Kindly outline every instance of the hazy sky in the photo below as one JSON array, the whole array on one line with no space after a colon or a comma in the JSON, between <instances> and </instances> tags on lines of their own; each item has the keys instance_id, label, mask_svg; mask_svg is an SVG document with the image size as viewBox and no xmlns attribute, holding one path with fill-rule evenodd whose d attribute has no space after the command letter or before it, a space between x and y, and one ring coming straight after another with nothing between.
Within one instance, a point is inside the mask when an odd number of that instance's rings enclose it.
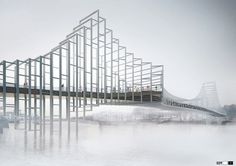
<instances>
[{"instance_id":1,"label":"hazy sky","mask_svg":"<svg viewBox=\"0 0 236 166\"><path fill-rule=\"evenodd\" d=\"M155 64L165 64L165 88L173 94L181 97L192 98L197 95L203 82L210 81L216 81L221 104L227 104L236 103L236 27L236 0L82 0L0 0L0 61L5 60L9 60L33 58L46 53L64 39L78 23L81 18L98 9L103 17L107 18L107 25L114 30L114 36L120 39L122 45L127 46L128 51L135 53L135 57L140 57Z\"/></svg>"}]
</instances>

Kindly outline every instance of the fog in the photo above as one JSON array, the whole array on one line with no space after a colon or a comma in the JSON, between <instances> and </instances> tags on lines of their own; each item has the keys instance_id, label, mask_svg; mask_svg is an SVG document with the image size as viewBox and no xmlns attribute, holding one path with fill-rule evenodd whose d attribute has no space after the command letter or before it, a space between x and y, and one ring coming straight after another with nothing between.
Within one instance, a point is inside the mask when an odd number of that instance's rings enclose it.
<instances>
[{"instance_id":1,"label":"fog","mask_svg":"<svg viewBox=\"0 0 236 166\"><path fill-rule=\"evenodd\" d=\"M68 165L72 166L79 165L94 166L115 165L147 166L145 165L154 166L159 165L166 166L170 165L181 166L189 165L194 166L203 166L216 165L216 161L221 161L236 160L235 156L236 150L235 140L236 138L234 133L235 129L235 125L229 125L225 126L219 125L167 124L140 123L117 125L103 125L84 123L79 123L79 135L77 140L73 131L70 138L68 138L66 128L64 128L62 137L60 140L56 130L52 138L47 133L45 138L35 137L33 131L25 133L21 130L14 130L13 127L4 131L4 135L0 135L0 157L2 166L49 166L53 165L62 166Z\"/></svg>"},{"instance_id":2,"label":"fog","mask_svg":"<svg viewBox=\"0 0 236 166\"><path fill-rule=\"evenodd\" d=\"M235 54L236 34L235 26L236 20L236 1L232 0L167 0L131 0L127 1L123 0L116 1L100 0L52 0L48 1L44 0L32 1L26 0L16 1L0 0L0 61L5 60L9 60L33 58L43 55L56 46L78 24L79 20L93 11L99 9L102 16L106 18L108 27L114 30L114 37L120 38L122 45L127 46L129 52L134 52L136 57L140 57L147 61L151 61L155 64L163 64L165 67L165 88L173 94L185 98L192 98L197 95L203 82L210 81L216 81L221 104L229 104L236 103L236 79L235 75L236 67L236 58Z\"/></svg>"},{"instance_id":3,"label":"fog","mask_svg":"<svg viewBox=\"0 0 236 166\"><path fill-rule=\"evenodd\" d=\"M55 108L53 127L53 135L50 134L49 112L46 113L46 124L45 135L40 136L39 131L39 124L37 124L37 130L24 131L24 119L14 130L14 124L10 124L10 128L5 128L2 134L0 134L0 160L1 166L49 166L53 165L62 166L68 165L73 166L81 165L88 166L104 166L108 165L117 166L129 165L134 166L154 166L159 165L166 166L170 165L181 166L189 165L194 166L204 166L215 165L217 161L235 161L236 146L235 141L236 137L235 133L236 127L235 123L229 123L222 125L218 118L213 116L206 112L188 109L167 106L162 103L127 105L103 105L94 108L94 110L86 113L86 120L82 119L82 113L79 114L78 134L76 131L75 120L75 112L71 112L71 119L70 130L68 130L68 123L65 119L62 123L62 135L59 134L59 122L56 117L57 113Z\"/></svg>"}]
</instances>

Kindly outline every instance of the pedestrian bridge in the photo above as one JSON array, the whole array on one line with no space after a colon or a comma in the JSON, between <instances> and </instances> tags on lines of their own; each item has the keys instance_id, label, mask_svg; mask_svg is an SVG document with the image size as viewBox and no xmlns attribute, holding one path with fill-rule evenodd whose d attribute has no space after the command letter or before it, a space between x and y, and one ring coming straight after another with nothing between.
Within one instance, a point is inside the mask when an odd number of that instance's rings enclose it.
<instances>
[{"instance_id":1,"label":"pedestrian bridge","mask_svg":"<svg viewBox=\"0 0 236 166\"><path fill-rule=\"evenodd\" d=\"M108 27L106 19L101 16L98 10L79 21L79 25L75 27L71 33L67 35L65 39L47 53L36 58L30 58L24 61L20 60L15 60L14 62L2 61L0 64L0 92L1 96L0 101L1 104L0 109L2 115L6 115L9 112L13 112L15 116L15 121L17 121L17 117L24 116L25 128L31 130L32 126L32 121L39 121L39 130L41 135L45 128L45 118L49 112L50 131L53 132L53 121L57 115L60 129L61 127L61 122L64 117L68 120L68 125L70 125L71 116L71 112L75 112L76 126L78 130L78 121L81 112L84 119L87 111L92 111L93 107L109 103L125 103L162 102L168 106L183 107L205 111L214 116L225 116L216 109L205 105L200 105L196 103L207 100L203 95L199 95L194 101L195 103L178 98L165 91L163 82L164 78L164 66L150 62L145 62L142 58L138 58L124 46L122 44L119 39L114 36L113 30ZM33 129L37 129L36 124Z\"/></svg>"}]
</instances>

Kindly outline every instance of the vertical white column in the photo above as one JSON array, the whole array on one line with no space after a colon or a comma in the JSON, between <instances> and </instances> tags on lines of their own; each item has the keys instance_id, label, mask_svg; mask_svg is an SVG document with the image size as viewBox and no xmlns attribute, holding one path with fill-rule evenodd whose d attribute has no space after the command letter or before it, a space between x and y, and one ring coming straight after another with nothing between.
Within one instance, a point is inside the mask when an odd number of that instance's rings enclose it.
<instances>
[{"instance_id":1,"label":"vertical white column","mask_svg":"<svg viewBox=\"0 0 236 166\"><path fill-rule=\"evenodd\" d=\"M120 102L120 51L119 40L118 43L118 55L117 59L118 63L118 70L117 68L118 72L117 71L118 76L117 74L118 80L118 102Z\"/></svg>"},{"instance_id":2,"label":"vertical white column","mask_svg":"<svg viewBox=\"0 0 236 166\"><path fill-rule=\"evenodd\" d=\"M104 18L104 103L107 103L107 68L106 53L106 43L107 45L106 40L106 33L107 35L106 28L106 21Z\"/></svg>"},{"instance_id":3,"label":"vertical white column","mask_svg":"<svg viewBox=\"0 0 236 166\"><path fill-rule=\"evenodd\" d=\"M162 68L162 74L161 79L162 83L161 81L162 85L162 89L161 96L161 101L163 99L164 93L164 66L162 65L161 64Z\"/></svg>"},{"instance_id":4,"label":"vertical white column","mask_svg":"<svg viewBox=\"0 0 236 166\"><path fill-rule=\"evenodd\" d=\"M91 29L90 30L90 109L92 112L93 104L93 22L91 19L90 26Z\"/></svg>"},{"instance_id":5,"label":"vertical white column","mask_svg":"<svg viewBox=\"0 0 236 166\"><path fill-rule=\"evenodd\" d=\"M127 99L127 59L126 48L124 48L125 50L125 57L124 58L125 62L124 66L125 68L125 72L124 70L125 74L125 77L124 82L125 80L124 84L125 82L125 95L124 99L126 103Z\"/></svg>"},{"instance_id":6,"label":"vertical white column","mask_svg":"<svg viewBox=\"0 0 236 166\"><path fill-rule=\"evenodd\" d=\"M31 130L31 119L32 121L31 117L32 119L31 114L31 96L32 98L31 93L31 59L28 60L29 65L27 66L29 66L28 69L28 85L29 83L28 90L28 97L29 95L28 100L28 108L29 122L29 130Z\"/></svg>"},{"instance_id":7,"label":"vertical white column","mask_svg":"<svg viewBox=\"0 0 236 166\"><path fill-rule=\"evenodd\" d=\"M81 37L82 39L81 34L80 32L82 31L79 31L80 36L78 36L79 38L79 44L78 42L79 46L79 93L80 91L79 100L79 107L81 107L82 103L81 104L82 92L82 86L81 88L82 84L82 76L81 78L82 72L81 73L82 69L82 65L81 63L82 55L82 51L81 44L82 46Z\"/></svg>"},{"instance_id":8,"label":"vertical white column","mask_svg":"<svg viewBox=\"0 0 236 166\"><path fill-rule=\"evenodd\" d=\"M16 130L17 126L19 113L19 60L16 60L15 65L16 65L15 68L15 91L16 89L15 94L15 106L14 115L15 113L14 122L14 126Z\"/></svg>"},{"instance_id":9,"label":"vertical white column","mask_svg":"<svg viewBox=\"0 0 236 166\"><path fill-rule=\"evenodd\" d=\"M110 97L110 101L112 104L113 100L113 32L111 29L111 79L110 92L111 96Z\"/></svg>"},{"instance_id":10,"label":"vertical white column","mask_svg":"<svg viewBox=\"0 0 236 166\"><path fill-rule=\"evenodd\" d=\"M3 61L3 115L6 116L6 61Z\"/></svg>"},{"instance_id":11,"label":"vertical white column","mask_svg":"<svg viewBox=\"0 0 236 166\"><path fill-rule=\"evenodd\" d=\"M86 34L86 30L84 26L84 36L83 43L84 41L83 48L84 46L83 50L84 48L83 54L84 52L84 59L83 64L84 68L84 72L83 87L84 85L83 89L84 87L83 92L83 119L85 119L86 109L86 99L87 101L86 97L86 95L87 87L86 89L87 83L87 72L86 67L87 69L86 62L87 60L86 55L87 57L86 52L87 52L86 49L86 44L87 46L86 41L87 36Z\"/></svg>"},{"instance_id":12,"label":"vertical white column","mask_svg":"<svg viewBox=\"0 0 236 166\"><path fill-rule=\"evenodd\" d=\"M67 111L68 115L67 113L68 117L67 117L68 119L68 138L70 135L70 88L71 84L70 77L70 41L68 41L67 46Z\"/></svg>"},{"instance_id":13,"label":"vertical white column","mask_svg":"<svg viewBox=\"0 0 236 166\"><path fill-rule=\"evenodd\" d=\"M39 92L40 98L39 96L40 102L39 100L40 104L39 102L40 106L39 105L40 112L40 138L42 135L42 99L43 101L42 94L42 76L43 78L42 74L43 70L42 72L42 65L43 67L42 60L42 56L40 56L39 63L39 85L40 83L39 88Z\"/></svg>"},{"instance_id":14,"label":"vertical white column","mask_svg":"<svg viewBox=\"0 0 236 166\"><path fill-rule=\"evenodd\" d=\"M24 114L24 123L25 131L27 131L27 117L28 119L27 114L27 95L28 89L26 89L27 87L27 76L28 78L27 71L27 61L25 64L25 77L24 86L25 90L27 90L24 95L24 110L25 108L24 112L25 116Z\"/></svg>"},{"instance_id":15,"label":"vertical white column","mask_svg":"<svg viewBox=\"0 0 236 166\"><path fill-rule=\"evenodd\" d=\"M50 135L53 135L53 110L54 112L53 107L53 54L51 51L50 56Z\"/></svg>"},{"instance_id":16,"label":"vertical white column","mask_svg":"<svg viewBox=\"0 0 236 166\"><path fill-rule=\"evenodd\" d=\"M7 91L6 82L6 61L3 61L3 66L2 64L3 68L3 76L2 74L3 78L3 100L2 98L3 102L3 115L6 116L6 95Z\"/></svg>"},{"instance_id":17,"label":"vertical white column","mask_svg":"<svg viewBox=\"0 0 236 166\"><path fill-rule=\"evenodd\" d=\"M59 134L60 138L62 134L62 85L63 87L62 82L62 49L60 46L59 51Z\"/></svg>"},{"instance_id":18,"label":"vertical white column","mask_svg":"<svg viewBox=\"0 0 236 166\"><path fill-rule=\"evenodd\" d=\"M154 101L153 100L152 87L153 86L152 83L152 63L150 63L150 102Z\"/></svg>"},{"instance_id":19,"label":"vertical white column","mask_svg":"<svg viewBox=\"0 0 236 166\"><path fill-rule=\"evenodd\" d=\"M96 61L97 65L96 63L97 74L96 72L97 76L96 81L97 89L96 87L97 93L97 95L96 104L99 105L99 87L100 89L99 80L99 76L100 78L99 73L99 65L100 53L99 49L100 51L100 42L99 44L100 40L100 21L99 12L98 10L97 17L97 22L98 20L97 25L97 54Z\"/></svg>"},{"instance_id":20,"label":"vertical white column","mask_svg":"<svg viewBox=\"0 0 236 166\"><path fill-rule=\"evenodd\" d=\"M132 101L134 101L134 66L135 68L134 63L134 54L132 54Z\"/></svg>"},{"instance_id":21,"label":"vertical white column","mask_svg":"<svg viewBox=\"0 0 236 166\"><path fill-rule=\"evenodd\" d=\"M35 60L34 63L34 90L35 88L34 97L34 132L36 137L37 125L37 96L36 92L37 86L37 75L36 77L37 73L37 60Z\"/></svg>"},{"instance_id":22,"label":"vertical white column","mask_svg":"<svg viewBox=\"0 0 236 166\"><path fill-rule=\"evenodd\" d=\"M46 109L45 95L43 95L43 136L45 136L45 121L46 113L45 115ZM46 76L46 73L45 75L46 69L45 71L46 66L45 61L45 56L43 59L43 74L42 72L43 76L43 88L45 91L46 88L45 86L46 82L46 78L45 80Z\"/></svg>"},{"instance_id":23,"label":"vertical white column","mask_svg":"<svg viewBox=\"0 0 236 166\"><path fill-rule=\"evenodd\" d=\"M79 48L78 43L79 45L78 40L78 35L76 35L76 43L75 41L76 45L76 137L78 137L78 103L79 105L78 100L78 94L79 78L80 72L79 74L78 68L82 66L78 66L79 64L78 59L79 61L79 57L78 50L79 52L78 48L79 50L78 46Z\"/></svg>"},{"instance_id":24,"label":"vertical white column","mask_svg":"<svg viewBox=\"0 0 236 166\"><path fill-rule=\"evenodd\" d=\"M142 88L143 90L143 86L142 82L143 84L142 79L142 72L143 68L142 59L140 60L141 62L141 69L140 73L141 85L140 87L141 89L140 88L141 92L140 90L141 103L143 103L143 95Z\"/></svg>"}]
</instances>

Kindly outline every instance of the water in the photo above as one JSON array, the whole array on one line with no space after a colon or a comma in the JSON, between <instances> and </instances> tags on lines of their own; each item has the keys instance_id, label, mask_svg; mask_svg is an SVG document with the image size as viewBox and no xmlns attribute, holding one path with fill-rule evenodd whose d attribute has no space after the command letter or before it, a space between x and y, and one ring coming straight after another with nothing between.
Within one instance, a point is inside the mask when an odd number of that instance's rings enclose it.
<instances>
[{"instance_id":1,"label":"water","mask_svg":"<svg viewBox=\"0 0 236 166\"><path fill-rule=\"evenodd\" d=\"M25 133L23 130L14 130L12 125L9 129L4 129L4 134L0 136L0 165L3 166L57 166L76 166L80 165L91 166L137 166L178 165L194 165L198 166L202 165L207 166L216 165L216 161L233 160L236 162L236 146L235 142L236 138L236 125L212 125L190 124L165 124L143 123L144 122L115 125L101 125L94 123L85 123L79 122L79 135L76 139L74 124L72 124L71 134L69 138L66 129L66 124L63 124L63 134L60 140L56 130L51 138L47 132L45 138L40 139L38 135L36 137L33 131Z\"/></svg>"}]
</instances>

